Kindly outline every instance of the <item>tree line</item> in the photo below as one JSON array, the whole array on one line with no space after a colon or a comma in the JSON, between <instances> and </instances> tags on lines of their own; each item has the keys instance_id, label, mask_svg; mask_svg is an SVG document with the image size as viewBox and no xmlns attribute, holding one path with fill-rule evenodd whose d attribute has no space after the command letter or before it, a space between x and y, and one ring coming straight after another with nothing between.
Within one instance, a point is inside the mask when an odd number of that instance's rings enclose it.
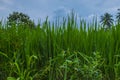
<instances>
[{"instance_id":1,"label":"tree line","mask_svg":"<svg viewBox=\"0 0 120 80\"><path fill-rule=\"evenodd\" d=\"M35 23L32 21L28 15L21 12L12 12L14 13L10 14L9 15L7 18L7 22L9 26L14 25L12 24L17 25L27 25L31 28L35 27ZM111 26L112 26L114 22L113 15L111 15L111 14L106 12L104 15L102 15L100 19L101 19L100 22L103 26L105 28L111 28ZM116 15L116 20L117 24L120 24L120 9L118 9L118 11Z\"/></svg>"},{"instance_id":2,"label":"tree line","mask_svg":"<svg viewBox=\"0 0 120 80\"><path fill-rule=\"evenodd\" d=\"M112 26L114 22L113 15L112 15L109 13L105 13L105 14L101 16L101 18L100 22L103 26L105 28L111 28L111 26ZM116 15L116 20L117 24L120 24L120 9L118 9L118 11Z\"/></svg>"}]
</instances>

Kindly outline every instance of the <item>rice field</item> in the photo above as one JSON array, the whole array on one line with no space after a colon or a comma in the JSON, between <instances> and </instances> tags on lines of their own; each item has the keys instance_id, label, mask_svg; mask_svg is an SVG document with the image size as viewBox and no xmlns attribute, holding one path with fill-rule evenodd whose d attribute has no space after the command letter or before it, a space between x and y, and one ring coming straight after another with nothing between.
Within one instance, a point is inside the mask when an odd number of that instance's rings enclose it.
<instances>
[{"instance_id":1,"label":"rice field","mask_svg":"<svg viewBox=\"0 0 120 80\"><path fill-rule=\"evenodd\" d=\"M93 23L86 23L86 21L82 20L81 19L78 25L76 19L74 16L68 17L67 19L63 18L63 21L60 25L59 21L51 22L49 22L46 18L46 21L41 24L37 25L35 29L30 29L29 26L25 25L17 25L9 26L6 24L0 24L0 80L120 80L120 29L120 25L116 25L111 27L113 28L106 30L104 30L100 24L95 20L93 20Z\"/></svg>"}]
</instances>

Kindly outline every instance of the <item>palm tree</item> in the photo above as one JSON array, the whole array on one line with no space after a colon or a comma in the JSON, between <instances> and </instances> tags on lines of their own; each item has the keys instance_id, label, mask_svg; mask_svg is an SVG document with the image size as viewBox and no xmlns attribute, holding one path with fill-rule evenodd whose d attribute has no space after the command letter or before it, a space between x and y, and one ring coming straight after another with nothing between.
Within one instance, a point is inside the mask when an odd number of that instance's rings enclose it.
<instances>
[{"instance_id":1,"label":"palm tree","mask_svg":"<svg viewBox=\"0 0 120 80\"><path fill-rule=\"evenodd\" d=\"M117 22L119 25L120 23L120 9L118 9L118 12L116 16Z\"/></svg>"},{"instance_id":2,"label":"palm tree","mask_svg":"<svg viewBox=\"0 0 120 80\"><path fill-rule=\"evenodd\" d=\"M114 21L112 17L114 16L110 15L112 14L106 13L102 16L101 17L101 21L100 22L102 23L103 27L108 28L109 28L113 25L113 21Z\"/></svg>"}]
</instances>

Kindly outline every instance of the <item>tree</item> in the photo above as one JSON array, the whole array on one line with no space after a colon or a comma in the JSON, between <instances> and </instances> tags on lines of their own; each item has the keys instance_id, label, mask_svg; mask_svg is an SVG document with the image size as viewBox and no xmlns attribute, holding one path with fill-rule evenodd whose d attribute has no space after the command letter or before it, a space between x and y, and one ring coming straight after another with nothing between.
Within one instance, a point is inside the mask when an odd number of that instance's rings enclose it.
<instances>
[{"instance_id":1,"label":"tree","mask_svg":"<svg viewBox=\"0 0 120 80\"><path fill-rule=\"evenodd\" d=\"M101 21L100 21L103 25L103 27L109 28L113 25L113 21L114 21L112 17L114 16L110 15L112 14L106 13L102 16L101 17Z\"/></svg>"},{"instance_id":2,"label":"tree","mask_svg":"<svg viewBox=\"0 0 120 80\"><path fill-rule=\"evenodd\" d=\"M119 25L120 23L120 9L118 9L118 12L116 16L117 22Z\"/></svg>"},{"instance_id":3,"label":"tree","mask_svg":"<svg viewBox=\"0 0 120 80\"><path fill-rule=\"evenodd\" d=\"M23 13L19 12L13 12L11 15L10 13L8 18L7 16L8 22L7 20L8 24L9 26L10 24L10 26L14 24L16 25L20 25L18 24L23 25L27 25L31 28L34 27L34 23L31 19L30 21L30 17L27 15Z\"/></svg>"}]
</instances>

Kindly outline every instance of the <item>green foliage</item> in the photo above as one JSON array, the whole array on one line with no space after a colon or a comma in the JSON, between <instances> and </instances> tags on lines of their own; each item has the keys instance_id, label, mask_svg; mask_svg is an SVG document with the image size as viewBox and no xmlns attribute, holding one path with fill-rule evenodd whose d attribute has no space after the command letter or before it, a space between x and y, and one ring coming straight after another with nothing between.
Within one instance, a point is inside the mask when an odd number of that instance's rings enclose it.
<instances>
[{"instance_id":1,"label":"green foliage","mask_svg":"<svg viewBox=\"0 0 120 80\"><path fill-rule=\"evenodd\" d=\"M13 25L27 25L31 28L36 26L35 25L33 21L29 19L31 18L27 15L23 13L19 12L12 12L14 13L8 15L10 16L6 19L8 19L7 23L8 21L8 25L12 26Z\"/></svg>"},{"instance_id":2,"label":"green foliage","mask_svg":"<svg viewBox=\"0 0 120 80\"><path fill-rule=\"evenodd\" d=\"M17 80L13 77L8 77L7 80Z\"/></svg>"},{"instance_id":3,"label":"green foliage","mask_svg":"<svg viewBox=\"0 0 120 80\"><path fill-rule=\"evenodd\" d=\"M120 24L120 9L118 9L117 16L116 14L117 23Z\"/></svg>"},{"instance_id":4,"label":"green foliage","mask_svg":"<svg viewBox=\"0 0 120 80\"><path fill-rule=\"evenodd\" d=\"M51 60L51 63L55 65L54 67L51 67L52 69L55 68L56 75L55 75L57 80L89 80L87 79L92 80L102 80L102 71L100 69L103 65L104 61L101 57L99 53L98 55L98 52L97 52L93 54L94 56L95 57L88 56L82 53L78 52L70 52L68 49L67 51L63 51L56 57ZM58 62L60 63L55 63ZM52 74L51 76L53 76Z\"/></svg>"},{"instance_id":5,"label":"green foliage","mask_svg":"<svg viewBox=\"0 0 120 80\"><path fill-rule=\"evenodd\" d=\"M94 20L92 24L88 24L83 20L80 21L80 24L77 24L75 15L72 14L72 16L68 16L68 19L63 19L63 24L53 23L51 24L46 18L46 21L41 25L43 26L39 25L34 29L24 28L25 25L19 24L21 25L11 25L11 27L8 26L8 24L0 24L0 79L3 80L56 80L118 80L120 79L119 74L120 76L120 39L119 34L120 36L120 29L119 25L117 25L111 28L111 30L103 31L105 30L100 27L102 26L98 27L98 23Z\"/></svg>"},{"instance_id":6,"label":"green foliage","mask_svg":"<svg viewBox=\"0 0 120 80\"><path fill-rule=\"evenodd\" d=\"M112 17L114 16L110 15L112 14L106 13L102 16L101 17L101 21L99 21L103 24L104 28L106 25L106 28L110 28L113 24L114 19L113 21Z\"/></svg>"}]
</instances>

